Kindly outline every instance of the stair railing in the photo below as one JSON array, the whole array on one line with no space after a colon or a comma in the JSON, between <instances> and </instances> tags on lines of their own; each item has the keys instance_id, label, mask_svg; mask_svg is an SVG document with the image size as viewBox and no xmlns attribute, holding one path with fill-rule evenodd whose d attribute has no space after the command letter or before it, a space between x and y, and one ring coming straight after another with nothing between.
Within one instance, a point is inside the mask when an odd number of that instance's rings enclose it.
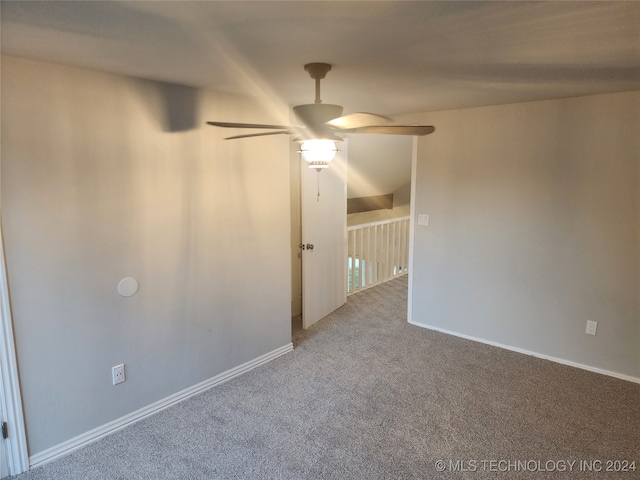
<instances>
[{"instance_id":1,"label":"stair railing","mask_svg":"<svg viewBox=\"0 0 640 480\"><path fill-rule=\"evenodd\" d=\"M347 228L348 236L348 277L347 281L348 295L372 286L392 279L408 272L410 216L351 226Z\"/></svg>"}]
</instances>

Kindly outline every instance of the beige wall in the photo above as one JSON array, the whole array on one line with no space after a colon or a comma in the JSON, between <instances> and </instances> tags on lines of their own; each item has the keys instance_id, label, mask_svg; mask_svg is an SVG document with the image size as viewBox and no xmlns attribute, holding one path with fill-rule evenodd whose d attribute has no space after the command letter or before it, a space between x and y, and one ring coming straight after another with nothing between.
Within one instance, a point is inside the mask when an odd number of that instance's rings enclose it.
<instances>
[{"instance_id":1,"label":"beige wall","mask_svg":"<svg viewBox=\"0 0 640 480\"><path fill-rule=\"evenodd\" d=\"M412 294L413 321L462 334L640 379L640 91L550 101L405 116L404 121L422 121L437 126L435 134L419 139L416 187L415 212L430 214L429 227L416 226ZM598 321L597 337L585 334L586 320Z\"/></svg>"},{"instance_id":2,"label":"beige wall","mask_svg":"<svg viewBox=\"0 0 640 480\"><path fill-rule=\"evenodd\" d=\"M290 231L288 139L275 137L232 142L220 140L226 132L204 125L204 120L269 121L275 116L262 110L255 100L10 57L2 57L2 217L20 375L22 386L30 455L39 452L290 343ZM119 280L129 275L138 279L140 287L136 295L124 299L115 291ZM111 366L126 363L127 382L111 386ZM287 115L286 106L275 114Z\"/></svg>"},{"instance_id":3,"label":"beige wall","mask_svg":"<svg viewBox=\"0 0 640 480\"><path fill-rule=\"evenodd\" d=\"M393 208L376 210L366 212L347 214L347 225L350 226L363 224L373 222L388 220L410 215L410 198L411 184L408 183L392 193L393 193Z\"/></svg>"}]
</instances>

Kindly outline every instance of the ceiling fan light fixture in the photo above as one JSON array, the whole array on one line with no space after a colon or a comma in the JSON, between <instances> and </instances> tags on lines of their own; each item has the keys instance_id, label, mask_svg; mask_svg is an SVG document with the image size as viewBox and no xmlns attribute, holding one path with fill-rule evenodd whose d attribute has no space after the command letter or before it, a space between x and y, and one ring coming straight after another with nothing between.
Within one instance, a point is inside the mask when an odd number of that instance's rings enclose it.
<instances>
[{"instance_id":1,"label":"ceiling fan light fixture","mask_svg":"<svg viewBox=\"0 0 640 480\"><path fill-rule=\"evenodd\" d=\"M310 168L327 168L335 156L338 151L334 140L326 139L312 139L303 141L299 151L301 154L303 159L308 163Z\"/></svg>"},{"instance_id":2,"label":"ceiling fan light fixture","mask_svg":"<svg viewBox=\"0 0 640 480\"><path fill-rule=\"evenodd\" d=\"M304 67L316 84L316 96L314 104L305 104L293 106L293 112L302 125L282 125L223 122L216 121L207 123L214 126L229 128L246 128L272 130L267 132L236 135L225 138L234 139L285 134L294 135L293 142L303 144L299 152L311 168L326 168L337 152L336 143L344 140L334 133L354 134L415 135L423 136L434 132L435 127L426 125L401 125L395 124L392 118L377 114L363 112L359 112L343 115L343 108L339 105L323 103L320 96L320 82L332 68L331 64L323 63L308 63Z\"/></svg>"},{"instance_id":3,"label":"ceiling fan light fixture","mask_svg":"<svg viewBox=\"0 0 640 480\"><path fill-rule=\"evenodd\" d=\"M312 169L320 170L321 169L325 169L329 167L329 162L321 161L315 161L311 162L308 162L308 167Z\"/></svg>"}]
</instances>

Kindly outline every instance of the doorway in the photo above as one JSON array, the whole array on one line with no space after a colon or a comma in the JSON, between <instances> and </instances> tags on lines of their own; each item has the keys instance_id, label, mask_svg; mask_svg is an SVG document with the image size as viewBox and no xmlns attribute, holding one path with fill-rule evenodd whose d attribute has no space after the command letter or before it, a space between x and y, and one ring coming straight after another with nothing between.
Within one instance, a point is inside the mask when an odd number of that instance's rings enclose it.
<instances>
[{"instance_id":1,"label":"doorway","mask_svg":"<svg viewBox=\"0 0 640 480\"><path fill-rule=\"evenodd\" d=\"M348 149L348 141L339 143L339 152L328 168L317 170L303 164L295 148L291 149L291 206L292 304L291 315L293 319L292 327L293 331L301 326L306 329L342 305L346 302L346 195L346 184Z\"/></svg>"},{"instance_id":2,"label":"doorway","mask_svg":"<svg viewBox=\"0 0 640 480\"><path fill-rule=\"evenodd\" d=\"M8 459L6 447L4 438L0 438L0 480L7 478L9 475ZM4 399L0 388L0 403L4 404ZM0 421L4 423L5 421L4 411L1 416ZM0 383L2 383L1 372L0 370Z\"/></svg>"},{"instance_id":3,"label":"doorway","mask_svg":"<svg viewBox=\"0 0 640 480\"><path fill-rule=\"evenodd\" d=\"M2 424L6 422L5 432L8 436L5 441L4 435L0 435L0 476L15 475L25 472L29 468L25 428L19 382L8 286L4 251L4 245L0 218L0 412Z\"/></svg>"},{"instance_id":4,"label":"doorway","mask_svg":"<svg viewBox=\"0 0 640 480\"><path fill-rule=\"evenodd\" d=\"M393 226L393 232L397 232L397 242L395 233L391 237L391 242L402 243L403 247L397 251L398 258L396 266L386 270L380 268L380 274L390 271L389 279L406 272L409 264L410 208L412 201L412 168L414 153L414 137L390 135L357 135L349 138L348 165L346 180L347 198L366 197L393 197L391 205L354 214L344 215L350 228L354 225L398 219L402 217L406 225L397 228ZM291 255L292 277L291 301L292 332L302 328L303 286L303 256L310 252L301 250L300 246L309 242L302 233L303 225L301 177L304 167L300 159L296 148L293 144L290 151L291 195ZM348 256L346 250L343 258L344 276L344 290L346 295L349 278L348 273ZM325 171L319 175L321 195L322 193ZM357 237L359 241L364 237L371 246L369 231L366 236ZM369 280L376 269L369 269ZM339 149L345 148L341 143ZM383 226L376 229L383 230ZM358 261L351 261L360 265Z\"/></svg>"}]
</instances>

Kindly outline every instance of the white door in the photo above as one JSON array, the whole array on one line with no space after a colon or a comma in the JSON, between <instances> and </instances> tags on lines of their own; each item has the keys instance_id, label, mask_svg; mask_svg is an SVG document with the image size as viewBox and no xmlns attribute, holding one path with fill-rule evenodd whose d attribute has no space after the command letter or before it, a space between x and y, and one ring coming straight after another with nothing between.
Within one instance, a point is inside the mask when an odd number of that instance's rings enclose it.
<instances>
[{"instance_id":1,"label":"white door","mask_svg":"<svg viewBox=\"0 0 640 480\"><path fill-rule=\"evenodd\" d=\"M28 460L26 439L18 374L8 289L3 240L1 228L2 224L0 217L0 417L2 421L8 420L8 426L9 439L4 440L0 434L0 479L10 473L14 476L28 470Z\"/></svg>"},{"instance_id":2,"label":"white door","mask_svg":"<svg viewBox=\"0 0 640 480\"><path fill-rule=\"evenodd\" d=\"M303 328L307 328L341 306L346 302L347 254L346 206L347 200L347 140L338 144L340 151L327 169L323 169L319 172L303 164L301 170L302 243L304 247L302 254L302 278Z\"/></svg>"},{"instance_id":3,"label":"white door","mask_svg":"<svg viewBox=\"0 0 640 480\"><path fill-rule=\"evenodd\" d=\"M9 476L8 460L7 451L6 441L3 437L0 431L0 479L4 479L4 478ZM0 428L2 424L6 420L4 392L4 386L2 372L2 365L0 365Z\"/></svg>"},{"instance_id":4,"label":"white door","mask_svg":"<svg viewBox=\"0 0 640 480\"><path fill-rule=\"evenodd\" d=\"M0 434L0 479L4 479L4 478L9 476L8 461L6 446L4 438ZM0 424L4 421L4 416L1 417ZM2 395L2 389L0 389L0 395ZM0 373L0 383L1 381L1 371Z\"/></svg>"}]
</instances>

